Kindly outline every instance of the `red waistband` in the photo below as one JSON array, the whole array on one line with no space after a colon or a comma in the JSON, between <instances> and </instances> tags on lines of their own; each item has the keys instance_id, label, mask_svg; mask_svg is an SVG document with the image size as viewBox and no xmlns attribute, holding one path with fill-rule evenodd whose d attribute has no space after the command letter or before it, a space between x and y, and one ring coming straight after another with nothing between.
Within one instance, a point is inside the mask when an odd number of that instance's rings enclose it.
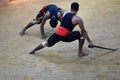
<instances>
[{"instance_id":1,"label":"red waistband","mask_svg":"<svg viewBox=\"0 0 120 80\"><path fill-rule=\"evenodd\" d=\"M55 32L57 34L61 36L65 36L69 34L71 31L61 26L58 26L58 27Z\"/></svg>"}]
</instances>

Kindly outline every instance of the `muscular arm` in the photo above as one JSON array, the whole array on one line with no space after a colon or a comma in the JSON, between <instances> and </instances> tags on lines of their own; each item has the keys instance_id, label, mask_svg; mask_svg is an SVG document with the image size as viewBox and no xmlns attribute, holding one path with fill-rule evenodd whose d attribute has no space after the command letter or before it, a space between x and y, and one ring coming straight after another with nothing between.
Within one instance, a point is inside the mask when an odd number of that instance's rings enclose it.
<instances>
[{"instance_id":1,"label":"muscular arm","mask_svg":"<svg viewBox=\"0 0 120 80\"><path fill-rule=\"evenodd\" d=\"M78 21L78 24L80 28L84 38L88 41L90 45L92 45L92 41L90 39L84 26L82 19L79 18L77 21Z\"/></svg>"},{"instance_id":2,"label":"muscular arm","mask_svg":"<svg viewBox=\"0 0 120 80\"><path fill-rule=\"evenodd\" d=\"M47 12L43 18L41 23L40 26L41 37L44 39L46 36L44 30L44 25L46 21L49 17L49 12Z\"/></svg>"},{"instance_id":3,"label":"muscular arm","mask_svg":"<svg viewBox=\"0 0 120 80\"><path fill-rule=\"evenodd\" d=\"M60 13L59 11L57 14L57 16L59 21L61 22L62 18L61 14Z\"/></svg>"}]
</instances>

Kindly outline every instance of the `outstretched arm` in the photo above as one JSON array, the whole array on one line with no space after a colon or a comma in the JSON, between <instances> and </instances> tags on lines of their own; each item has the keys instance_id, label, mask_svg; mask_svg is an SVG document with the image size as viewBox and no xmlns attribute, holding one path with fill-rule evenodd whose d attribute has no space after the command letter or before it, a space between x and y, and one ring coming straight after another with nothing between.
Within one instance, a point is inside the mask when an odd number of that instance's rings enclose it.
<instances>
[{"instance_id":1,"label":"outstretched arm","mask_svg":"<svg viewBox=\"0 0 120 80\"><path fill-rule=\"evenodd\" d=\"M44 25L46 21L49 17L50 15L48 11L43 18L41 23L40 26L41 37L42 39L46 38L46 36L44 30Z\"/></svg>"},{"instance_id":2,"label":"outstretched arm","mask_svg":"<svg viewBox=\"0 0 120 80\"><path fill-rule=\"evenodd\" d=\"M84 38L89 42L89 45L93 45L93 44L90 38L89 37L87 32L84 26L82 19L79 18L78 23L82 33Z\"/></svg>"}]
</instances>

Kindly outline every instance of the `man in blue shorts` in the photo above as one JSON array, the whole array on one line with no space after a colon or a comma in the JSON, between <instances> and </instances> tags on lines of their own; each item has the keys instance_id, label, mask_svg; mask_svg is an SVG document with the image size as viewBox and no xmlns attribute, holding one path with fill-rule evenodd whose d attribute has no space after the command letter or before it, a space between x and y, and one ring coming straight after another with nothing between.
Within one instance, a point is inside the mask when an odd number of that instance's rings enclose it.
<instances>
[{"instance_id":1,"label":"man in blue shorts","mask_svg":"<svg viewBox=\"0 0 120 80\"><path fill-rule=\"evenodd\" d=\"M88 35L86 29L85 31L84 25L82 19L78 16L76 15L79 9L79 4L77 2L73 2L71 5L71 12L69 12L63 15L63 16L60 26L57 27L55 33L52 34L47 41L45 41L40 44L33 50L28 54L34 54L35 52L36 51L42 49L46 46L50 47L57 43L57 42L62 41L67 42L71 42L75 40L78 40L79 44L79 50L78 55L79 57L89 55L85 53L82 51L82 50L85 39L87 40L90 46L93 46L93 44ZM73 31L73 30L76 25L80 25L79 26L81 30L81 32L79 31Z\"/></svg>"}]
</instances>

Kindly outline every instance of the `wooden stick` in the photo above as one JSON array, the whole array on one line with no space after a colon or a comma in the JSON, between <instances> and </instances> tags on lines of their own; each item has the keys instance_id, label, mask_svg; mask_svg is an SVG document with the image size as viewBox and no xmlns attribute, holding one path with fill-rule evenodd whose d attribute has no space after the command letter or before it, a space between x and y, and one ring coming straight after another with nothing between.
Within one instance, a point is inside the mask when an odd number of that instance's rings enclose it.
<instances>
[{"instance_id":1,"label":"wooden stick","mask_svg":"<svg viewBox=\"0 0 120 80\"><path fill-rule=\"evenodd\" d=\"M88 45L89 48L98 48L108 50L116 51L117 49L108 48L100 46L94 45L90 46L92 45Z\"/></svg>"}]
</instances>

